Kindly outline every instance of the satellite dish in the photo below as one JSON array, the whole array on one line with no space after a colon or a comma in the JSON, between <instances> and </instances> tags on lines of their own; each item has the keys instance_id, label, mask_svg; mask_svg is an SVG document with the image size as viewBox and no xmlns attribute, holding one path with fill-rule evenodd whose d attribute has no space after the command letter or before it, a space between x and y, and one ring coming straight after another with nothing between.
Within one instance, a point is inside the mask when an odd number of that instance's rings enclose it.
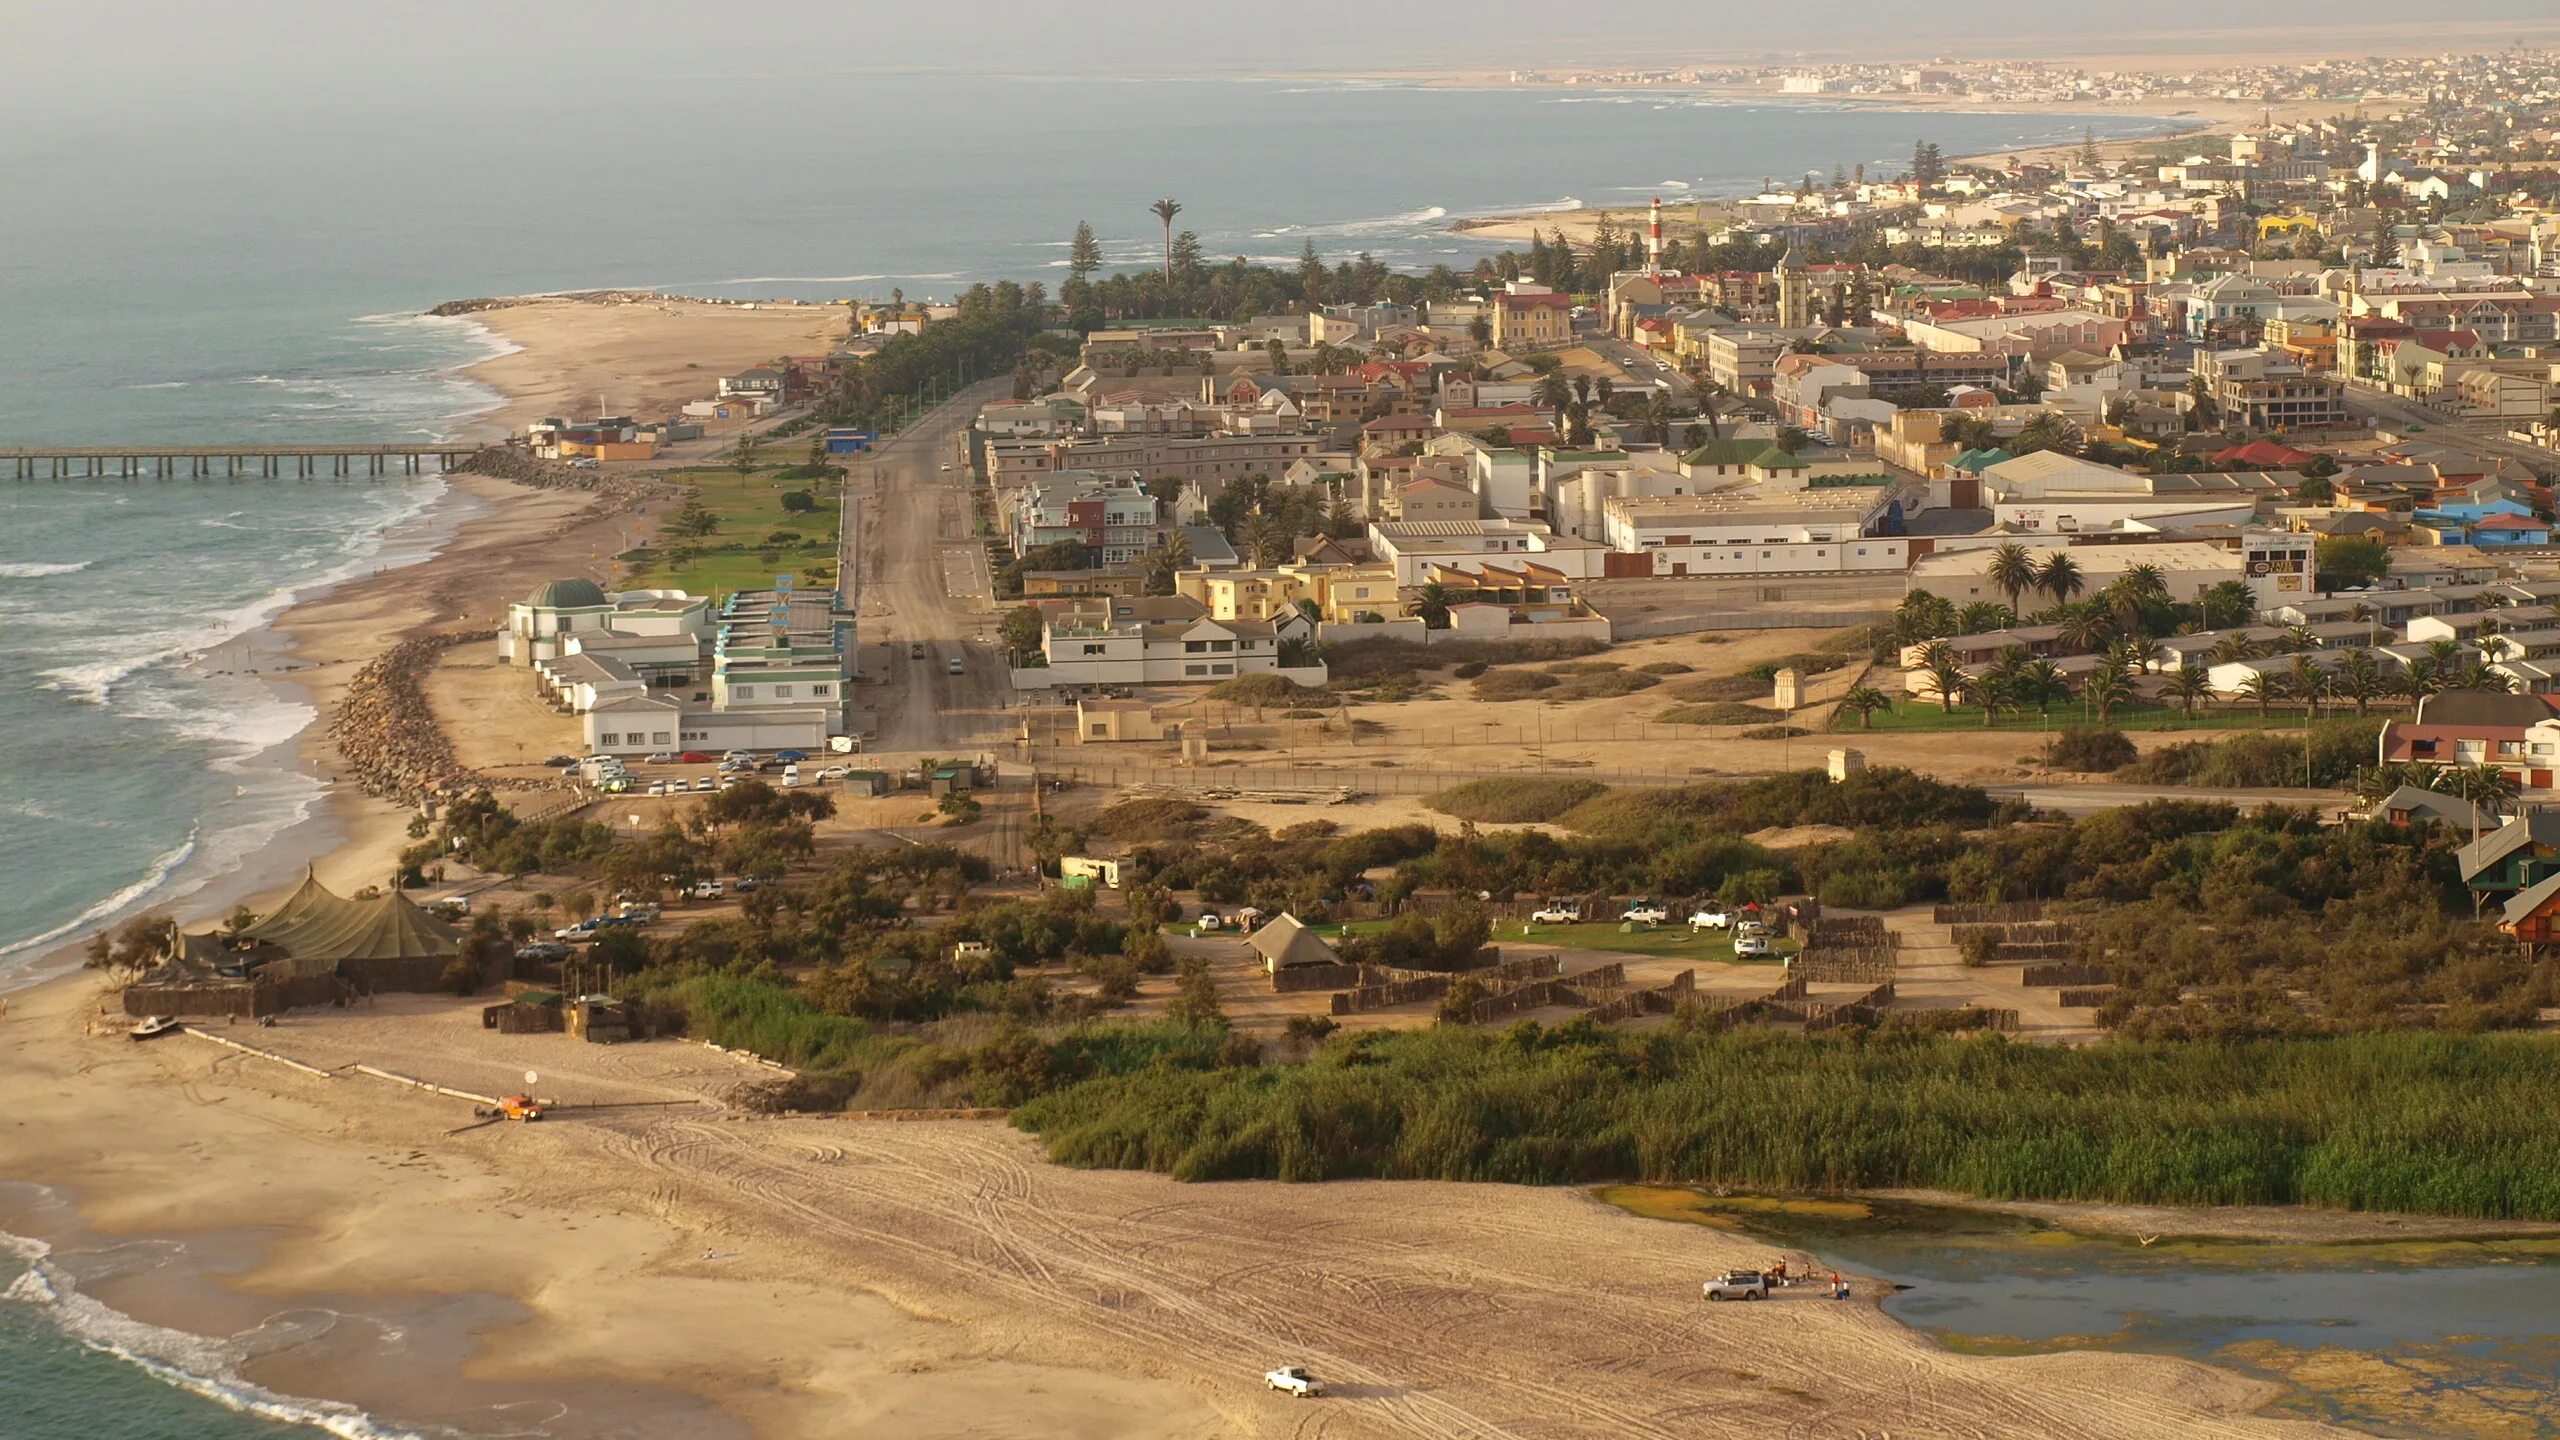
<instances>
[{"instance_id":1,"label":"satellite dish","mask_svg":"<svg viewBox=\"0 0 2560 1440\"><path fill-rule=\"evenodd\" d=\"M539 1083L539 1077L537 1072L528 1069L524 1077L526 1085L533 1085Z\"/></svg>"}]
</instances>

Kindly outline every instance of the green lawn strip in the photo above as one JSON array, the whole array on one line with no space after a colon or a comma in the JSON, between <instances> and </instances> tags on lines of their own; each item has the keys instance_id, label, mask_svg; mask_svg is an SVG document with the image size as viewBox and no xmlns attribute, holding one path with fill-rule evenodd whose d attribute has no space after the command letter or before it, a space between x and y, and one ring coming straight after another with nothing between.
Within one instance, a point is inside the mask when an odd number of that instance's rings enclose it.
<instances>
[{"instance_id":1,"label":"green lawn strip","mask_svg":"<svg viewBox=\"0 0 2560 1440\"><path fill-rule=\"evenodd\" d=\"M2056 708L2046 717L2031 709L2024 712L2003 711L1994 725L1985 727L1980 707L1958 705L1949 713L1934 703L1907 701L1872 715L1872 726L1862 726L1858 718L1843 714L1833 721L1834 733L1885 732L1916 733L1989 729L2000 732L2057 733L2067 728L2096 728L2096 714L2077 705ZM2178 706L2116 706L2109 721L2112 727L2123 731L2297 729L2303 722L2302 712L2278 704L2263 718L2253 707L2217 709L2202 706L2191 720Z\"/></svg>"},{"instance_id":2,"label":"green lawn strip","mask_svg":"<svg viewBox=\"0 0 2560 1440\"><path fill-rule=\"evenodd\" d=\"M732 467L709 467L673 472L672 478L692 491L691 497L717 517L717 529L706 537L660 535L654 544L621 557L633 568L633 583L642 588L680 588L695 594L716 596L769 586L776 574L806 575L822 566L830 577L835 556L835 496L822 482L782 477L783 467L763 467L743 475ZM784 510L781 495L794 490L808 491L817 502L816 509L796 514ZM768 547L766 537L785 530L803 536L798 544ZM679 565L669 558L678 547L690 547L691 557Z\"/></svg>"}]
</instances>

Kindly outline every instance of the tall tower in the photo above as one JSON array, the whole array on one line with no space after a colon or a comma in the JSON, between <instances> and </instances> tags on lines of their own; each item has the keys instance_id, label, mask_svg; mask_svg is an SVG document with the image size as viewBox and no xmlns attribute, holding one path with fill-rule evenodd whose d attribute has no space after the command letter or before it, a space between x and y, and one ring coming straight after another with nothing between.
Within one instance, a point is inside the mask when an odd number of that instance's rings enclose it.
<instances>
[{"instance_id":1,"label":"tall tower","mask_svg":"<svg viewBox=\"0 0 2560 1440\"><path fill-rule=\"evenodd\" d=\"M1778 325L1782 328L1803 328L1813 324L1813 304L1809 272L1801 260L1791 239L1776 269Z\"/></svg>"},{"instance_id":2,"label":"tall tower","mask_svg":"<svg viewBox=\"0 0 2560 1440\"><path fill-rule=\"evenodd\" d=\"M1647 277L1657 279L1661 278L1663 245L1662 228L1662 204L1659 196L1651 198L1646 242L1647 264Z\"/></svg>"}]
</instances>

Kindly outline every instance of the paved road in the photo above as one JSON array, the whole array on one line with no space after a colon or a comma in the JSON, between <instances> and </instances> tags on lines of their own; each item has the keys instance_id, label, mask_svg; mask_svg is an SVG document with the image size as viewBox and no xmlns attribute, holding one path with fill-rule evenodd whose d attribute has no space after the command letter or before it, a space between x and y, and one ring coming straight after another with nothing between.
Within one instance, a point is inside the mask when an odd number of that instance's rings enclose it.
<instances>
[{"instance_id":1,"label":"paved road","mask_svg":"<svg viewBox=\"0 0 2560 1440\"><path fill-rule=\"evenodd\" d=\"M981 405L1004 394L1006 381L991 381L964 392L879 449L847 477L858 511L855 559L862 576L858 616L865 684L857 704L877 717L866 751L957 754L991 749L1010 738L1005 671L994 638L995 609L983 545L975 534L970 475L953 460L956 438ZM909 646L922 642L925 658L909 659ZM947 673L953 659L964 664L964 675Z\"/></svg>"},{"instance_id":2,"label":"paved road","mask_svg":"<svg viewBox=\"0 0 2560 1440\"><path fill-rule=\"evenodd\" d=\"M2424 433L2413 438L2423 441L2434 441L2475 455L2520 461L2538 475L2550 475L2560 464L2560 457L2551 450L2506 438L2503 423L2456 420L2420 402L2361 384L2350 384L2346 399L2351 411L2386 422L2396 429L2412 425L2425 426Z\"/></svg>"}]
</instances>

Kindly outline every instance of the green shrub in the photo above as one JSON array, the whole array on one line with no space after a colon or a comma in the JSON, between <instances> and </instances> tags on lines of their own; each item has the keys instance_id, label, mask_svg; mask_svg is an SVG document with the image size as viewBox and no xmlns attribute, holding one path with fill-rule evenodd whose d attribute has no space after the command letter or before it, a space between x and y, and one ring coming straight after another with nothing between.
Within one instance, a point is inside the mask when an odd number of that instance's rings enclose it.
<instances>
[{"instance_id":1,"label":"green shrub","mask_svg":"<svg viewBox=\"0 0 2560 1440\"><path fill-rule=\"evenodd\" d=\"M1497 702L1523 699L1559 687L1562 683L1557 677L1542 672L1522 670L1497 670L1478 676L1473 683L1473 697L1480 701Z\"/></svg>"},{"instance_id":2,"label":"green shrub","mask_svg":"<svg viewBox=\"0 0 2560 1440\"><path fill-rule=\"evenodd\" d=\"M1660 683L1657 677L1639 672L1612 669L1579 675L1568 682L1553 698L1561 700L1577 700L1614 698L1652 688Z\"/></svg>"},{"instance_id":3,"label":"green shrub","mask_svg":"<svg viewBox=\"0 0 2560 1440\"><path fill-rule=\"evenodd\" d=\"M1489 667L1485 661L1471 660L1459 664L1451 671L1456 678L1465 679L1472 679L1485 673Z\"/></svg>"},{"instance_id":4,"label":"green shrub","mask_svg":"<svg viewBox=\"0 0 2560 1440\"><path fill-rule=\"evenodd\" d=\"M2136 747L2119 729L2094 729L2067 728L2049 746L2048 761L2054 768L2079 773L2107 773L2132 763L2139 757Z\"/></svg>"},{"instance_id":5,"label":"green shrub","mask_svg":"<svg viewBox=\"0 0 2560 1440\"><path fill-rule=\"evenodd\" d=\"M1669 693L1682 701L1695 703L1764 700L1772 694L1772 684L1767 680L1746 675L1707 676L1671 686Z\"/></svg>"},{"instance_id":6,"label":"green shrub","mask_svg":"<svg viewBox=\"0 0 2560 1440\"><path fill-rule=\"evenodd\" d=\"M1301 686L1283 676L1270 673L1239 675L1211 687L1204 693L1210 698L1233 704L1260 706L1278 706L1302 703L1323 694L1321 688Z\"/></svg>"},{"instance_id":7,"label":"green shrub","mask_svg":"<svg viewBox=\"0 0 2560 1440\"><path fill-rule=\"evenodd\" d=\"M1637 667L1641 673L1657 676L1669 676L1693 673L1693 667L1681 662L1673 661L1655 661Z\"/></svg>"},{"instance_id":8,"label":"green shrub","mask_svg":"<svg viewBox=\"0 0 2560 1440\"><path fill-rule=\"evenodd\" d=\"M1740 731L1738 738L1750 740L1768 740L1801 738L1814 733L1803 728L1782 724L1775 724Z\"/></svg>"},{"instance_id":9,"label":"green shrub","mask_svg":"<svg viewBox=\"0 0 2560 1440\"><path fill-rule=\"evenodd\" d=\"M1188 802L1167 798L1146 798L1120 802L1103 810L1087 825L1087 833L1095 838L1130 843L1185 838L1195 833L1208 812Z\"/></svg>"},{"instance_id":10,"label":"green shrub","mask_svg":"<svg viewBox=\"0 0 2560 1440\"><path fill-rule=\"evenodd\" d=\"M1579 805L1608 792L1608 787L1596 781L1561 777L1482 778L1435 794L1425 802L1430 808L1453 817L1485 823L1514 823L1552 820Z\"/></svg>"},{"instance_id":11,"label":"green shrub","mask_svg":"<svg viewBox=\"0 0 2560 1440\"><path fill-rule=\"evenodd\" d=\"M2148 753L2126 767L2119 777L2129 783L2181 785L2208 788L2332 787L2343 783L2374 757L2380 721L2365 719L2325 719L2309 726L2309 769L2306 774L2304 736L2241 732L2218 739L2166 746Z\"/></svg>"}]
</instances>

